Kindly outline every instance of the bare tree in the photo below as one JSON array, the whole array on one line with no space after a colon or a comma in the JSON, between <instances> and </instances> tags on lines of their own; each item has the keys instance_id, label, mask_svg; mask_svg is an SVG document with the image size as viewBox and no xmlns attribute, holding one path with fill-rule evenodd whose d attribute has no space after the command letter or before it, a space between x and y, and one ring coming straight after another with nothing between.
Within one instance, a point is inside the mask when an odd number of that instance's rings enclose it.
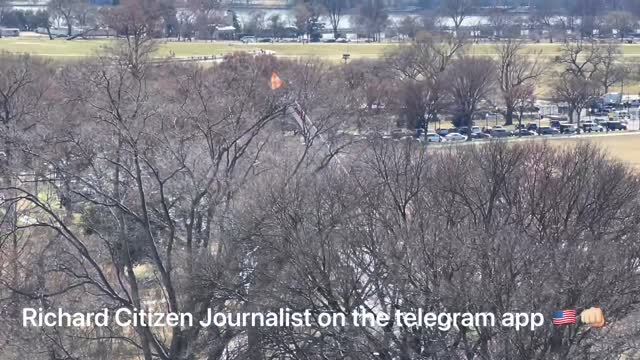
<instances>
[{"instance_id":1,"label":"bare tree","mask_svg":"<svg viewBox=\"0 0 640 360\"><path fill-rule=\"evenodd\" d=\"M8 0L0 0L0 20L2 20L4 16L4 14L8 7Z\"/></svg>"},{"instance_id":2,"label":"bare tree","mask_svg":"<svg viewBox=\"0 0 640 360\"><path fill-rule=\"evenodd\" d=\"M98 23L98 10L96 6L86 2L81 1L74 5L72 10L74 19L79 26L86 28L95 28Z\"/></svg>"},{"instance_id":3,"label":"bare tree","mask_svg":"<svg viewBox=\"0 0 640 360\"><path fill-rule=\"evenodd\" d=\"M556 101L568 104L569 118L570 122L574 123L574 112L577 118L576 123L578 127L578 132L582 131L580 122L582 110L586 108L593 100L601 94L601 87L596 81L584 78L572 73L562 73L554 83L553 97Z\"/></svg>"},{"instance_id":4,"label":"bare tree","mask_svg":"<svg viewBox=\"0 0 640 360\"><path fill-rule=\"evenodd\" d=\"M182 11L177 14L177 23L176 21L178 40L184 38L189 40L193 38L195 29L195 23L196 17L190 12Z\"/></svg>"},{"instance_id":5,"label":"bare tree","mask_svg":"<svg viewBox=\"0 0 640 360\"><path fill-rule=\"evenodd\" d=\"M489 14L489 21L492 28L497 39L503 38L509 36L505 33L511 24L510 15L506 13L503 9L493 8Z\"/></svg>"},{"instance_id":6,"label":"bare tree","mask_svg":"<svg viewBox=\"0 0 640 360\"><path fill-rule=\"evenodd\" d=\"M443 0L441 3L441 11L444 16L449 17L452 21L454 25L454 30L458 32L465 18L470 15L471 9L472 11L474 5L473 0ZM461 36L458 33L457 36Z\"/></svg>"},{"instance_id":7,"label":"bare tree","mask_svg":"<svg viewBox=\"0 0 640 360\"><path fill-rule=\"evenodd\" d=\"M67 27L67 36L72 36L72 32L74 23L74 16L76 9L80 4L81 0L52 0L48 5L48 10L50 14L58 16L63 18Z\"/></svg>"},{"instance_id":8,"label":"bare tree","mask_svg":"<svg viewBox=\"0 0 640 360\"><path fill-rule=\"evenodd\" d=\"M280 18L279 14L274 14L268 19L269 23L269 27L272 32L272 35L274 39L278 38L283 28L283 22Z\"/></svg>"},{"instance_id":9,"label":"bare tree","mask_svg":"<svg viewBox=\"0 0 640 360\"><path fill-rule=\"evenodd\" d=\"M417 38L415 43L390 52L386 55L386 60L390 67L402 77L406 77L415 79L420 77L427 78L438 78L445 70L450 63L463 49L464 43L460 38L451 36L441 37L430 36L426 34L422 34Z\"/></svg>"},{"instance_id":10,"label":"bare tree","mask_svg":"<svg viewBox=\"0 0 640 360\"><path fill-rule=\"evenodd\" d=\"M303 171L292 185L271 187L255 200L266 216L246 227L268 239L266 248L277 250L263 253L276 264L264 276L275 279L265 291L280 305L346 314L362 306L367 313L422 310L440 312L441 308L506 313L515 308L532 306L545 313L557 307L583 308L597 297L602 305L619 303L629 311L640 294L637 274L616 277L632 268L640 249L631 239L635 226L627 226L614 218L631 219L639 209L629 197L639 188L634 175L593 147L583 146L571 150L554 148L546 144L510 145L495 143L477 147L458 147L426 155L425 149L409 143L371 141L365 145L344 182L330 170L311 177ZM440 357L463 358L577 358L625 352L619 341L609 349L596 349L600 334L581 327L555 327L549 324L526 335L482 326L439 331L433 328L410 328L394 322L387 327L349 327L323 329L323 338L308 330L284 329L279 333L263 330L267 351L275 356L290 356L322 350L327 356L366 359L376 357L406 359ZM600 198L607 204L624 202L606 214L587 211L608 179L616 179L611 195ZM612 235L613 244L600 244L608 235L586 230L592 225L601 230L612 225L624 233ZM576 285L562 292L567 283L593 280L606 283L606 290ZM612 322L627 317L616 305ZM620 262L601 255L611 252L625 258ZM615 268L609 275L597 270L607 266ZM613 290L625 283L630 292ZM293 350L289 341L299 344ZM594 257L584 257L584 250Z\"/></svg>"},{"instance_id":11,"label":"bare tree","mask_svg":"<svg viewBox=\"0 0 640 360\"><path fill-rule=\"evenodd\" d=\"M389 16L388 12L386 9L384 1L380 0L366 0L363 4L359 6L358 11L357 22L362 29L375 41L380 41L380 35L388 24Z\"/></svg>"},{"instance_id":12,"label":"bare tree","mask_svg":"<svg viewBox=\"0 0 640 360\"><path fill-rule=\"evenodd\" d=\"M539 0L536 5L534 15L534 22L544 28L548 33L549 42L553 44L554 21L557 21L558 9L556 6L556 1L552 0Z\"/></svg>"},{"instance_id":13,"label":"bare tree","mask_svg":"<svg viewBox=\"0 0 640 360\"><path fill-rule=\"evenodd\" d=\"M407 78L400 81L398 87L399 91L395 94L395 102L400 114L403 123L408 128L426 128L429 121L435 120L432 118L443 108L442 93L443 93L442 84L432 79L421 79L419 80Z\"/></svg>"},{"instance_id":14,"label":"bare tree","mask_svg":"<svg viewBox=\"0 0 640 360\"><path fill-rule=\"evenodd\" d=\"M364 107L368 112L379 113L390 102L394 90L393 75L384 62L378 61L353 61L346 65L343 70L344 78L347 88L354 94L352 100L357 108Z\"/></svg>"},{"instance_id":15,"label":"bare tree","mask_svg":"<svg viewBox=\"0 0 640 360\"><path fill-rule=\"evenodd\" d=\"M333 30L334 36L337 38L339 34L338 31L344 12L347 8L347 0L324 0L323 4L327 12L331 26Z\"/></svg>"},{"instance_id":16,"label":"bare tree","mask_svg":"<svg viewBox=\"0 0 640 360\"><path fill-rule=\"evenodd\" d=\"M257 11L252 13L250 19L244 25L243 29L246 33L258 36L262 34L265 29L265 12L261 11Z\"/></svg>"},{"instance_id":17,"label":"bare tree","mask_svg":"<svg viewBox=\"0 0 640 360\"><path fill-rule=\"evenodd\" d=\"M325 25L318 20L323 13L324 9L319 2L319 1L312 0L308 1L299 1L294 8L295 23L300 36L306 34L309 36L309 40L321 38L320 32Z\"/></svg>"},{"instance_id":18,"label":"bare tree","mask_svg":"<svg viewBox=\"0 0 640 360\"><path fill-rule=\"evenodd\" d=\"M457 53L461 50L463 44L457 37L437 38L421 35L414 44L389 53L386 58L387 65L394 71L397 78L399 91L396 97L396 102L402 116L406 118L408 125L418 127L427 126L429 121L435 120L438 113L444 109L446 88L445 83L445 72L448 66Z\"/></svg>"},{"instance_id":19,"label":"bare tree","mask_svg":"<svg viewBox=\"0 0 640 360\"><path fill-rule=\"evenodd\" d=\"M497 71L498 81L506 109L506 124L509 125L513 124L513 114L516 102L522 101L521 96L529 99L528 88L535 87L536 83L544 73L544 65L540 59L540 53L525 52L524 44L519 41L510 39L502 44L496 45L496 51L498 55L498 67Z\"/></svg>"},{"instance_id":20,"label":"bare tree","mask_svg":"<svg viewBox=\"0 0 640 360\"><path fill-rule=\"evenodd\" d=\"M536 88L534 84L525 82L512 88L511 92L513 96L514 102L514 108L518 115L518 136L522 136L521 130L523 127L523 118L525 113L530 111L535 108L536 94Z\"/></svg>"},{"instance_id":21,"label":"bare tree","mask_svg":"<svg viewBox=\"0 0 640 360\"><path fill-rule=\"evenodd\" d=\"M206 19L214 12L221 9L222 5L219 0L187 0L187 4L190 9L196 13L203 15Z\"/></svg>"},{"instance_id":22,"label":"bare tree","mask_svg":"<svg viewBox=\"0 0 640 360\"><path fill-rule=\"evenodd\" d=\"M415 39L420 29L419 21L416 17L412 16L405 16L398 24L398 34L404 35L410 39Z\"/></svg>"},{"instance_id":23,"label":"bare tree","mask_svg":"<svg viewBox=\"0 0 640 360\"><path fill-rule=\"evenodd\" d=\"M637 19L632 13L624 11L612 11L606 15L605 20L605 24L613 30L614 29L616 30L621 42L624 42L625 35L626 35L634 31L637 23Z\"/></svg>"},{"instance_id":24,"label":"bare tree","mask_svg":"<svg viewBox=\"0 0 640 360\"><path fill-rule=\"evenodd\" d=\"M608 93L611 86L621 83L630 72L628 68L622 63L622 52L619 46L612 43L605 45L601 55L599 70L594 74L593 78L602 85L603 93Z\"/></svg>"},{"instance_id":25,"label":"bare tree","mask_svg":"<svg viewBox=\"0 0 640 360\"><path fill-rule=\"evenodd\" d=\"M457 126L466 126L471 127L473 124L473 117L478 109L481 101L489 99L495 89L495 84L496 66L495 61L489 58L465 56L458 59L453 60L446 71L446 76L447 90L451 99L452 109L455 115L454 122Z\"/></svg>"},{"instance_id":26,"label":"bare tree","mask_svg":"<svg viewBox=\"0 0 640 360\"><path fill-rule=\"evenodd\" d=\"M108 10L104 12L105 22L110 28L114 29L121 35L123 35L126 41L123 44L117 43L112 51L117 52L119 61L126 61L133 71L133 73L142 76L149 62L151 54L156 50L156 44L153 37L159 29L160 19L160 8L157 0L151 0L139 2L134 0L124 0L116 7Z\"/></svg>"},{"instance_id":27,"label":"bare tree","mask_svg":"<svg viewBox=\"0 0 640 360\"><path fill-rule=\"evenodd\" d=\"M564 71L575 75L584 79L591 79L597 72L601 64L602 56L602 48L594 42L586 42L581 40L574 42L565 42L561 48L561 53L557 58L557 62L564 67Z\"/></svg>"}]
</instances>

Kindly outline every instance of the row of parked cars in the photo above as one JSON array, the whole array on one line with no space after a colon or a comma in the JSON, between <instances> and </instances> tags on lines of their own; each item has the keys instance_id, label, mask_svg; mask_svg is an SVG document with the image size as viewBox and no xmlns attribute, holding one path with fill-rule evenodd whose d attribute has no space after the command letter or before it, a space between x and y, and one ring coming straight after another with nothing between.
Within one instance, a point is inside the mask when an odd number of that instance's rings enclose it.
<instances>
[{"instance_id":1,"label":"row of parked cars","mask_svg":"<svg viewBox=\"0 0 640 360\"><path fill-rule=\"evenodd\" d=\"M530 123L522 126L512 131L500 126L479 128L479 126L466 127L442 129L438 129L434 132L427 132L425 135L418 131L418 138L424 136L424 140L428 142L459 141L465 141L469 138L474 139L501 138L516 136L532 136L545 135L574 134L578 132L577 125L562 121L552 120L549 126L540 126L536 123ZM627 130L627 123L623 121L605 121L598 123L594 121L586 121L581 124L582 131L587 133L610 131Z\"/></svg>"},{"instance_id":2,"label":"row of parked cars","mask_svg":"<svg viewBox=\"0 0 640 360\"><path fill-rule=\"evenodd\" d=\"M244 36L240 38L241 42L246 44L251 43L272 43L276 42L287 43L294 43L303 42L303 40L298 38L280 38L264 37L248 36ZM341 38L329 38L325 39L317 38L311 39L310 42L336 43L348 43L349 41L348 39L340 37Z\"/></svg>"}]
</instances>

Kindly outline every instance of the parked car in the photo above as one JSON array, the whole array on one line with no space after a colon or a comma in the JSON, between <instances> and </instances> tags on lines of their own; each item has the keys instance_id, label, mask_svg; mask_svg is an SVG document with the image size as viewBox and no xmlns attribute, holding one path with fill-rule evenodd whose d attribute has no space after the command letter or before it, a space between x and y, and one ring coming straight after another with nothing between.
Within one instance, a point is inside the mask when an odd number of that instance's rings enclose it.
<instances>
[{"instance_id":1,"label":"parked car","mask_svg":"<svg viewBox=\"0 0 640 360\"><path fill-rule=\"evenodd\" d=\"M560 125L565 122L564 121L558 120L551 120L549 124L550 124L551 127L558 129L560 129Z\"/></svg>"},{"instance_id":2,"label":"parked car","mask_svg":"<svg viewBox=\"0 0 640 360\"><path fill-rule=\"evenodd\" d=\"M458 128L458 133L462 135L469 135L471 131L469 127L465 126Z\"/></svg>"},{"instance_id":3,"label":"parked car","mask_svg":"<svg viewBox=\"0 0 640 360\"><path fill-rule=\"evenodd\" d=\"M415 142L422 143L423 140L414 136L404 136L399 139L400 141Z\"/></svg>"},{"instance_id":4,"label":"parked car","mask_svg":"<svg viewBox=\"0 0 640 360\"><path fill-rule=\"evenodd\" d=\"M491 132L491 136L496 138L500 138L509 137L513 135L513 133L501 127L494 127Z\"/></svg>"},{"instance_id":5,"label":"parked car","mask_svg":"<svg viewBox=\"0 0 640 360\"><path fill-rule=\"evenodd\" d=\"M557 129L553 127L549 126L541 126L543 127L539 127L538 132L539 135L553 135L560 134L560 131Z\"/></svg>"},{"instance_id":6,"label":"parked car","mask_svg":"<svg viewBox=\"0 0 640 360\"><path fill-rule=\"evenodd\" d=\"M630 115L628 111L624 110L618 110L614 112L614 115L616 119L629 119L630 117Z\"/></svg>"},{"instance_id":7,"label":"parked car","mask_svg":"<svg viewBox=\"0 0 640 360\"><path fill-rule=\"evenodd\" d=\"M452 127L453 128L449 128L448 131L450 133L460 133L460 132L458 128Z\"/></svg>"},{"instance_id":8,"label":"parked car","mask_svg":"<svg viewBox=\"0 0 640 360\"><path fill-rule=\"evenodd\" d=\"M338 38L334 41L337 43L346 43L349 41L345 38Z\"/></svg>"},{"instance_id":9,"label":"parked car","mask_svg":"<svg viewBox=\"0 0 640 360\"><path fill-rule=\"evenodd\" d=\"M477 133L473 133L469 136L473 139L479 139L477 140L484 139L489 139L493 137L489 134L482 132L475 132Z\"/></svg>"},{"instance_id":10,"label":"parked car","mask_svg":"<svg viewBox=\"0 0 640 360\"><path fill-rule=\"evenodd\" d=\"M516 131L514 135L515 136L534 136L539 135L535 132L530 130L525 129L521 129L517 131Z\"/></svg>"},{"instance_id":11,"label":"parked car","mask_svg":"<svg viewBox=\"0 0 640 360\"><path fill-rule=\"evenodd\" d=\"M256 37L254 36L244 36L239 40L243 43L256 43L257 41Z\"/></svg>"},{"instance_id":12,"label":"parked car","mask_svg":"<svg viewBox=\"0 0 640 360\"><path fill-rule=\"evenodd\" d=\"M468 139L467 136L462 135L458 133L450 133L444 137L448 141L465 141Z\"/></svg>"},{"instance_id":13,"label":"parked car","mask_svg":"<svg viewBox=\"0 0 640 360\"><path fill-rule=\"evenodd\" d=\"M426 133L425 136L425 141L428 142L441 142L446 141L443 137L436 133Z\"/></svg>"},{"instance_id":14,"label":"parked car","mask_svg":"<svg viewBox=\"0 0 640 360\"><path fill-rule=\"evenodd\" d=\"M559 129L562 134L573 134L577 133L578 127L577 129L577 125L569 123L563 122L562 124L561 122Z\"/></svg>"},{"instance_id":15,"label":"parked car","mask_svg":"<svg viewBox=\"0 0 640 360\"><path fill-rule=\"evenodd\" d=\"M449 134L449 130L447 129L437 129L436 131L436 135L437 134L443 137Z\"/></svg>"},{"instance_id":16,"label":"parked car","mask_svg":"<svg viewBox=\"0 0 640 360\"><path fill-rule=\"evenodd\" d=\"M601 124L605 127L605 129L612 131L621 130L627 130L627 125L619 121L608 121Z\"/></svg>"},{"instance_id":17,"label":"parked car","mask_svg":"<svg viewBox=\"0 0 640 360\"><path fill-rule=\"evenodd\" d=\"M400 129L393 129L391 132L391 137L394 139L401 139L408 136L413 137L413 133L410 130L406 129L402 129L398 128Z\"/></svg>"},{"instance_id":18,"label":"parked car","mask_svg":"<svg viewBox=\"0 0 640 360\"><path fill-rule=\"evenodd\" d=\"M472 126L471 128L471 132L472 134L477 133L481 133L482 131L480 127L478 126Z\"/></svg>"},{"instance_id":19,"label":"parked car","mask_svg":"<svg viewBox=\"0 0 640 360\"><path fill-rule=\"evenodd\" d=\"M598 124L594 122L586 122L582 124L583 131L588 132L602 132L604 131L604 127L603 127Z\"/></svg>"},{"instance_id":20,"label":"parked car","mask_svg":"<svg viewBox=\"0 0 640 360\"><path fill-rule=\"evenodd\" d=\"M528 123L526 129L532 131L537 132L538 130L538 124L534 123Z\"/></svg>"}]
</instances>

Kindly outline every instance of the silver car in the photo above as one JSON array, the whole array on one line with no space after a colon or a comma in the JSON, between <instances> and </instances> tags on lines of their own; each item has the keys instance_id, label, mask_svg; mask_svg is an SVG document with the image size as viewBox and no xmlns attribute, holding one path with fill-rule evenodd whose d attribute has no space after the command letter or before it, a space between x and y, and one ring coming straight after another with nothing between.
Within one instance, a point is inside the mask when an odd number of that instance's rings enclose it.
<instances>
[{"instance_id":1,"label":"silver car","mask_svg":"<svg viewBox=\"0 0 640 360\"><path fill-rule=\"evenodd\" d=\"M468 137L457 133L451 133L447 135L446 134L445 139L448 141L466 141Z\"/></svg>"},{"instance_id":2,"label":"silver car","mask_svg":"<svg viewBox=\"0 0 640 360\"><path fill-rule=\"evenodd\" d=\"M442 142L446 141L444 138L436 133L426 133L425 136L425 140L428 142Z\"/></svg>"}]
</instances>

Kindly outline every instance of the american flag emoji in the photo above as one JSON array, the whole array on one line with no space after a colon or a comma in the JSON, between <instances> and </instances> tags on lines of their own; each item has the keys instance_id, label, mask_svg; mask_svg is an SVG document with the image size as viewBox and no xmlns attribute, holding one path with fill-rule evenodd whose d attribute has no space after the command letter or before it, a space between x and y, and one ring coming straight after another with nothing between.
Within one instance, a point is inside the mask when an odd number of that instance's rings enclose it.
<instances>
[{"instance_id":1,"label":"american flag emoji","mask_svg":"<svg viewBox=\"0 0 640 360\"><path fill-rule=\"evenodd\" d=\"M555 311L553 317L553 324L557 326L563 325L576 324L576 314L577 316L576 310L564 310L560 311Z\"/></svg>"}]
</instances>

